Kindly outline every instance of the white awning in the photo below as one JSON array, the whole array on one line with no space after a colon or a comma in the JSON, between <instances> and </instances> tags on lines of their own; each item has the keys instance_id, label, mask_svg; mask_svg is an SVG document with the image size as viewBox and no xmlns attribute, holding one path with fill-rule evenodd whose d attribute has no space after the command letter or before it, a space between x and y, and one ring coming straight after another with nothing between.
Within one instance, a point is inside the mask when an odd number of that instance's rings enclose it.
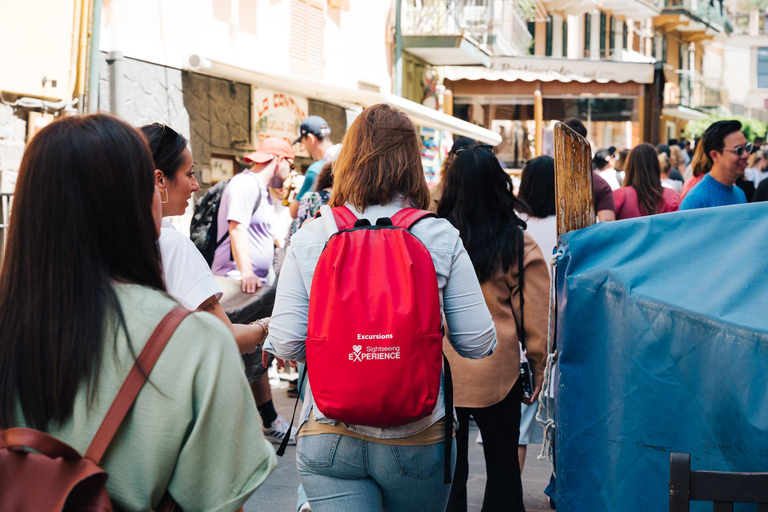
<instances>
[{"instance_id":1,"label":"white awning","mask_svg":"<svg viewBox=\"0 0 768 512\"><path fill-rule=\"evenodd\" d=\"M445 68L446 78L453 81L462 80L516 81L520 80L528 82L541 81L578 82L583 83L596 82L600 83L615 82L620 83L633 82L641 84L653 83L654 63L621 62L617 61L564 59L536 57L494 57L489 68L478 66L454 66Z\"/></svg>"},{"instance_id":2,"label":"white awning","mask_svg":"<svg viewBox=\"0 0 768 512\"><path fill-rule=\"evenodd\" d=\"M486 144L497 145L501 143L501 136L494 132L398 96L374 91L341 87L303 78L281 76L242 68L215 61L208 60L196 55L184 60L189 64L186 69L204 74L269 88L309 98L333 103L348 108L363 108L379 103L387 103L403 111L417 125L447 131L456 135L469 137Z\"/></svg>"},{"instance_id":3,"label":"white awning","mask_svg":"<svg viewBox=\"0 0 768 512\"><path fill-rule=\"evenodd\" d=\"M706 118L707 114L698 110L680 105L676 106L668 107L663 108L661 114L667 117L675 118L687 121L694 121Z\"/></svg>"}]
</instances>

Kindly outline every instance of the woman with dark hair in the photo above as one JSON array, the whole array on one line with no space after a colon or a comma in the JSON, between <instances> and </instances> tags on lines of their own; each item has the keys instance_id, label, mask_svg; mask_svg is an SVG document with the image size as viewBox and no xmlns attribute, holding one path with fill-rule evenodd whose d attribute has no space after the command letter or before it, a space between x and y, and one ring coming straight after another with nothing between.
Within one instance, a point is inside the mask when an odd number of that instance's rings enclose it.
<instances>
[{"instance_id":1,"label":"woman with dark hair","mask_svg":"<svg viewBox=\"0 0 768 512\"><path fill-rule=\"evenodd\" d=\"M0 428L27 426L48 433L83 454L157 323L179 303L166 295L157 245L161 218L161 197L154 183L152 158L142 134L123 122L104 115L65 118L42 129L28 145L20 167L5 257L0 276ZM120 510L155 510L166 490L183 510L237 510L277 465L271 447L252 426L258 419L230 332L210 315L190 314L171 337L100 465L111 475L106 484L111 498Z\"/></svg>"},{"instance_id":2,"label":"woman with dark hair","mask_svg":"<svg viewBox=\"0 0 768 512\"><path fill-rule=\"evenodd\" d=\"M593 172L604 179L610 186L613 191L620 187L620 183L618 180L616 171L611 164L612 157L607 149L601 149L596 152L593 158Z\"/></svg>"},{"instance_id":3,"label":"woman with dark hair","mask_svg":"<svg viewBox=\"0 0 768 512\"><path fill-rule=\"evenodd\" d=\"M391 427L345 424L325 415L315 404L312 361L308 365L309 382L300 419L297 460L300 477L314 512L348 510L353 511L444 512L451 486L444 481L445 454L446 421L452 421L450 411L445 411L442 384L433 411L423 418L402 426ZM331 206L345 207L356 217L376 226L377 219L390 218L406 207L425 209L429 204L430 198L421 163L419 142L414 126L405 114L384 103L366 108L350 126L344 138L341 151L333 167L334 183ZM426 246L434 264L441 307L446 320L452 346L464 357L481 358L491 354L495 345L495 330L470 261L455 229L445 220L432 217L419 220L409 231ZM310 309L310 285L314 288L315 270L329 236L323 219L308 223L293 236L281 271L269 335L264 349L283 359L303 361L307 350L308 322L311 314L322 314ZM385 303L370 306L386 311L395 310L397 305ZM325 322L340 321L323 316Z\"/></svg>"},{"instance_id":4,"label":"woman with dark hair","mask_svg":"<svg viewBox=\"0 0 768 512\"><path fill-rule=\"evenodd\" d=\"M260 319L250 324L232 324L219 301L222 294L209 266L192 241L177 231L165 217L183 215L192 194L200 188L194 175L194 164L187 140L167 125L156 123L140 128L148 141L155 164L155 182L160 192L163 219L159 246L163 263L163 274L168 293L188 309L210 312L222 321L232 331L241 353L246 367L246 376L251 383L260 415L265 436L273 442L280 443L289 430L288 422L275 410L268 381L262 378L266 371L260 348L265 339L269 323L269 318ZM295 431L291 436L291 443L295 445Z\"/></svg>"},{"instance_id":5,"label":"woman with dark hair","mask_svg":"<svg viewBox=\"0 0 768 512\"><path fill-rule=\"evenodd\" d=\"M544 254L551 254L552 249L557 245L556 230L554 159L550 157L542 156L533 159L527 162L522 171L520 186L518 192L518 197L532 210L530 215L522 215L527 225L526 232L531 235L538 244Z\"/></svg>"},{"instance_id":6,"label":"woman with dark hair","mask_svg":"<svg viewBox=\"0 0 768 512\"><path fill-rule=\"evenodd\" d=\"M535 240L522 230L525 224L514 211L529 212L527 205L514 196L512 182L492 152L480 145L461 151L448 169L443 195L437 213L457 228L471 260L496 328L498 344L493 356L477 361L460 358L448 345L443 348L453 370L454 400L459 420L457 435L457 466L448 511L467 511L468 447L469 416L473 416L482 434L487 476L483 510L524 510L518 455L518 441L522 402L529 405L535 402L542 387L546 344L549 279L546 262ZM523 398L519 374L521 357L519 340L523 340L532 369L534 390L532 398ZM549 212L550 206L544 198L540 201L531 194L539 214ZM535 167L546 166L548 161L537 158L532 162ZM519 275L519 256L522 260L523 276Z\"/></svg>"},{"instance_id":7,"label":"woman with dark hair","mask_svg":"<svg viewBox=\"0 0 768 512\"><path fill-rule=\"evenodd\" d=\"M677 211L680 204L680 197L673 189L661 186L661 169L659 161L659 155L652 145L643 143L637 146L631 150L627 160L624 186L614 192L614 201L616 208L617 220Z\"/></svg>"},{"instance_id":8,"label":"woman with dark hair","mask_svg":"<svg viewBox=\"0 0 768 512\"><path fill-rule=\"evenodd\" d=\"M212 312L232 330L241 352L248 353L255 351L265 338L265 330L268 320L264 320L265 325L258 324L250 325L232 324L219 302L222 294L207 263L192 241L177 231L165 217L183 215L192 194L200 188L194 174L194 164L187 140L171 128L163 124L156 123L140 128L149 143L155 166L155 182L160 192L163 220L159 243L163 264L163 273L168 293L179 301L186 309Z\"/></svg>"}]
</instances>

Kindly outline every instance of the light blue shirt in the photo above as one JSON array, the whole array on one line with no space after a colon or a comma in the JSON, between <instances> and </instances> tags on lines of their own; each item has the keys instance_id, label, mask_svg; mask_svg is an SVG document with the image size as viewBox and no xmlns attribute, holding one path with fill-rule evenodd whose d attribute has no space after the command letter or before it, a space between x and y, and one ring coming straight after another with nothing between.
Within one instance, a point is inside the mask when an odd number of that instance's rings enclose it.
<instances>
[{"instance_id":1,"label":"light blue shirt","mask_svg":"<svg viewBox=\"0 0 768 512\"><path fill-rule=\"evenodd\" d=\"M451 344L460 355L474 360L491 355L496 345L496 332L471 261L456 230L446 219L425 218L414 226L411 232L425 244L435 265L442 309L446 320ZM281 271L269 333L264 350L286 360L304 360L309 308L309 296L314 270L328 238L323 221L312 221L294 234ZM348 430L381 439L393 439L406 437L421 432L445 416L442 380L437 404L431 415L406 426L394 428L379 428L357 425L347 425ZM405 206L402 202L394 202L384 206L374 204L362 213L347 205L358 217L367 219L373 224L381 217L390 217ZM314 405L311 389L308 387L302 411L300 425L307 421ZM336 423L314 407L313 417L317 422Z\"/></svg>"},{"instance_id":2,"label":"light blue shirt","mask_svg":"<svg viewBox=\"0 0 768 512\"><path fill-rule=\"evenodd\" d=\"M296 201L301 201L305 194L315 190L315 185L318 176L324 165L324 158L311 164L307 169L302 186L296 196Z\"/></svg>"},{"instance_id":3,"label":"light blue shirt","mask_svg":"<svg viewBox=\"0 0 768 512\"><path fill-rule=\"evenodd\" d=\"M687 210L701 208L731 205L738 204L743 204L747 202L745 193L737 186L728 186L721 183L714 178L708 173L696 186L687 193L680 206L679 210Z\"/></svg>"}]
</instances>

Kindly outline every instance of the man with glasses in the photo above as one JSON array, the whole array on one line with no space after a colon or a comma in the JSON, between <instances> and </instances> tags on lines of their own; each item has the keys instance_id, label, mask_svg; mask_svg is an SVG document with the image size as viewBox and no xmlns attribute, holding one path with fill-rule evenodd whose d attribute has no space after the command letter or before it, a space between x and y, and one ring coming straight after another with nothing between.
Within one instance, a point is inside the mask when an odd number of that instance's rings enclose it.
<instances>
[{"instance_id":1,"label":"man with glasses","mask_svg":"<svg viewBox=\"0 0 768 512\"><path fill-rule=\"evenodd\" d=\"M695 176L706 174L697 185L686 194L679 209L684 210L747 203L745 193L734 183L744 174L752 146L741 131L741 122L734 120L714 122L704 133L694 155L693 167Z\"/></svg>"},{"instance_id":2,"label":"man with glasses","mask_svg":"<svg viewBox=\"0 0 768 512\"><path fill-rule=\"evenodd\" d=\"M273 212L268 187L281 189L292 168L295 154L287 140L276 137L270 137L263 140L256 151L246 156L244 161L254 163L253 167L233 177L223 193L218 212L218 234L229 233L216 250L212 266L212 274L240 279L243 293L253 294L262 284L270 281L272 264L274 256L274 239L272 231Z\"/></svg>"}]
</instances>

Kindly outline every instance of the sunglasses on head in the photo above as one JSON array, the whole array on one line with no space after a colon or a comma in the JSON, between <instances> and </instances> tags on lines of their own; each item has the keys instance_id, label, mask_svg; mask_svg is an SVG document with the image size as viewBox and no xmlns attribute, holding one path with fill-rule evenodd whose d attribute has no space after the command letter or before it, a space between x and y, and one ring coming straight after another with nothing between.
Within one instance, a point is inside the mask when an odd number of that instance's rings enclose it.
<instances>
[{"instance_id":1,"label":"sunglasses on head","mask_svg":"<svg viewBox=\"0 0 768 512\"><path fill-rule=\"evenodd\" d=\"M723 149L723 151L728 151L734 153L739 157L743 156L744 153L750 154L753 148L753 144L749 142L744 145L737 146L732 149Z\"/></svg>"},{"instance_id":2,"label":"sunglasses on head","mask_svg":"<svg viewBox=\"0 0 768 512\"><path fill-rule=\"evenodd\" d=\"M467 146L460 148L453 152L453 155L456 156L467 150L477 148L485 149L495 154L495 147L491 145L485 144L477 144L473 145Z\"/></svg>"}]
</instances>

